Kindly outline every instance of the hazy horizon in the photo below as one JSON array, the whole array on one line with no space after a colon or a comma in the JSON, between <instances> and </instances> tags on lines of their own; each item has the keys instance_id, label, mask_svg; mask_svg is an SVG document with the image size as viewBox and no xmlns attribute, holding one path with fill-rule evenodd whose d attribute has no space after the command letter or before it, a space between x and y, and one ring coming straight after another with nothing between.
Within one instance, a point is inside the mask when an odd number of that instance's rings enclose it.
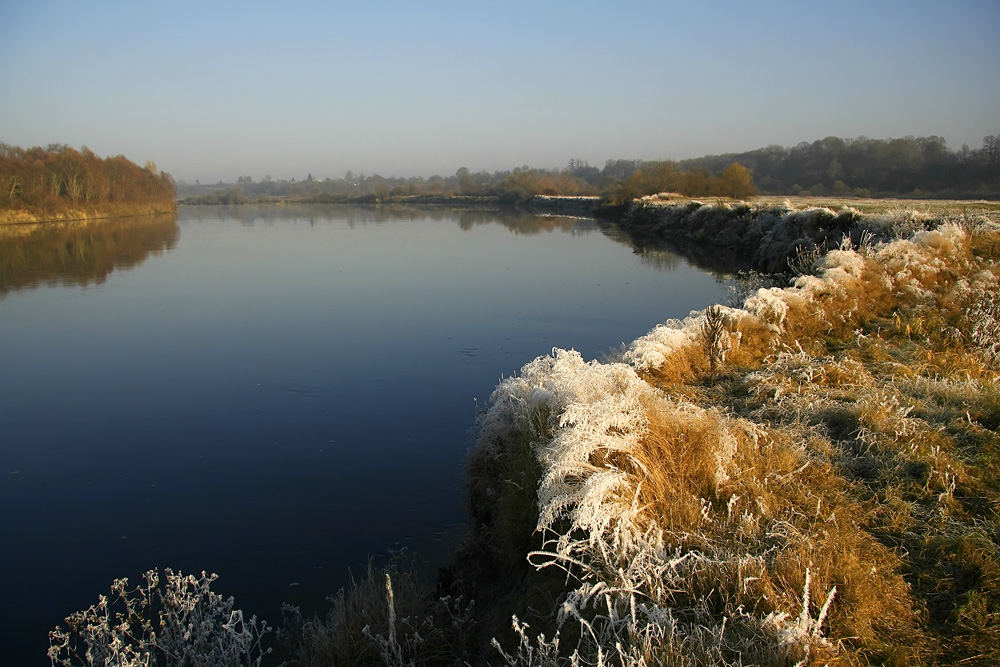
<instances>
[{"instance_id":1,"label":"hazy horizon","mask_svg":"<svg viewBox=\"0 0 1000 667\"><path fill-rule=\"evenodd\" d=\"M512 3L483 7L454 2L303 3L284 7L254 2L143 4L101 0L85 5L44 1L0 6L0 141L24 147L54 143L88 147L100 155L122 154L140 164L150 160L179 180L207 183L252 178L340 178L348 171L391 177L451 175L460 167L493 173L524 165L552 168L580 158L599 168L610 158L681 159L838 137L942 136L951 149L980 147L983 137L1000 131L1000 42L993 33L1000 7L992 1L844 3L833 5L719 2L697 6L655 1Z\"/></svg>"}]
</instances>

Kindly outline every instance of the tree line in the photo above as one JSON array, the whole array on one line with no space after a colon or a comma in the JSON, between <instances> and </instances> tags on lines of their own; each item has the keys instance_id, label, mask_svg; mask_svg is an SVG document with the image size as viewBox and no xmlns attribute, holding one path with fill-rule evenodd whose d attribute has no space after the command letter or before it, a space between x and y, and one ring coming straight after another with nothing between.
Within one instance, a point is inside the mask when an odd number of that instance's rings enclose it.
<instances>
[{"instance_id":1,"label":"tree line","mask_svg":"<svg viewBox=\"0 0 1000 667\"><path fill-rule=\"evenodd\" d=\"M816 196L989 198L1000 197L1000 135L984 137L982 148L951 151L941 137L905 137L898 139L841 138L831 137L790 147L770 146L743 153L713 155L684 161L623 159L608 160L601 169L582 159L571 159L564 168L544 169L525 165L508 171L473 172L463 166L450 176L400 178L347 172L342 178L315 179L311 173L304 180L240 177L235 184L193 185L181 182L179 190L189 203L242 203L282 197L309 201L376 201L408 196L433 195L492 196L512 205L536 195L599 195L609 204L619 204L644 195L667 192L696 197L718 196L744 199L758 194Z\"/></svg>"},{"instance_id":2,"label":"tree line","mask_svg":"<svg viewBox=\"0 0 1000 667\"><path fill-rule=\"evenodd\" d=\"M452 176L400 178L358 174L348 171L343 178L316 180L310 173L305 180L272 180L269 176L257 182L251 176L242 176L233 184L219 183L209 186L181 182L178 188L183 204L238 204L277 199L292 199L325 203L341 201L380 201L402 197L452 195L496 197L503 204L518 204L536 195L601 196L611 203L620 203L642 195L668 191L693 196L721 196L745 198L756 194L750 171L738 164L728 165L716 175L703 168L682 169L673 161L609 160L603 170L592 166L585 160L571 159L566 168L545 169L523 166L507 171L473 173L463 166Z\"/></svg>"},{"instance_id":3,"label":"tree line","mask_svg":"<svg viewBox=\"0 0 1000 667\"><path fill-rule=\"evenodd\" d=\"M122 210L135 205L152 205L173 206L176 198L175 183L170 175L157 169L155 163L148 161L143 168L121 155L101 158L85 147L78 150L63 144L51 144L45 147L22 148L0 143L0 209L22 209L33 211L55 212L72 208L88 208L94 210Z\"/></svg>"},{"instance_id":4,"label":"tree line","mask_svg":"<svg viewBox=\"0 0 1000 667\"><path fill-rule=\"evenodd\" d=\"M715 170L736 161L752 171L755 184L762 193L782 195L898 196L954 198L994 198L1000 196L1000 135L985 136L979 149L972 149L966 144L956 151L949 150L945 140L939 136L884 139L827 137L810 143L804 141L793 147L770 146L747 152L708 156L679 163L681 169L701 168Z\"/></svg>"}]
</instances>

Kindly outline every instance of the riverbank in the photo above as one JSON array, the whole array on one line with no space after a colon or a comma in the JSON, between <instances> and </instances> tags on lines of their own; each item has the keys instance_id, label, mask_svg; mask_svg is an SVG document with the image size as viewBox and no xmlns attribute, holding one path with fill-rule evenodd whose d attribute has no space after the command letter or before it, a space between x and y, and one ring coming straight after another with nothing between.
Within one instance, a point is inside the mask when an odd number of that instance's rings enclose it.
<instances>
[{"instance_id":1,"label":"riverbank","mask_svg":"<svg viewBox=\"0 0 1000 667\"><path fill-rule=\"evenodd\" d=\"M481 551L512 568L519 553L532 567L513 597L544 589L552 602L548 617L524 605L509 610L527 623L500 643L515 664L558 664L577 650L587 661L635 664L651 656L668 663L751 664L997 664L1000 647L1000 485L1000 347L1000 229L996 219L962 216L948 220L901 214L892 220L919 221L918 229L899 229L896 240L845 243L819 257L787 287L751 290L747 298L662 325L630 345L617 363L586 362L570 349L537 359L499 385L484 416L472 469L473 504ZM864 230L881 229L882 219L859 216L853 221ZM731 215L734 206L699 213L702 220ZM561 584L542 575L558 571Z\"/></svg>"},{"instance_id":2,"label":"riverbank","mask_svg":"<svg viewBox=\"0 0 1000 667\"><path fill-rule=\"evenodd\" d=\"M747 287L731 301L662 325L629 345L615 361L586 361L573 350L554 350L500 383L479 420L479 437L470 459L469 497L472 531L454 567L442 573L437 594L417 597L405 572L372 573L336 599L330 617L304 625L297 664L327 664L322 657L346 650L351 637L367 637L367 656L391 655L420 662L429 650L457 662L527 665L598 664L996 664L1000 659L1000 319L1000 225L995 216L900 214L886 227L882 218L848 214L864 235L856 244L848 233L781 287ZM689 206L701 221L732 216L733 205L705 211ZM848 213L810 212L793 220L845 220ZM877 241L873 231L885 228L898 236ZM393 582L408 593L394 598ZM367 622L363 633L353 612Z\"/></svg>"},{"instance_id":3,"label":"riverbank","mask_svg":"<svg viewBox=\"0 0 1000 667\"><path fill-rule=\"evenodd\" d=\"M177 212L177 202L161 202L148 204L90 205L76 205L64 207L36 208L26 207L0 210L0 226L55 222L102 220L114 218L167 214Z\"/></svg>"},{"instance_id":4,"label":"riverbank","mask_svg":"<svg viewBox=\"0 0 1000 667\"><path fill-rule=\"evenodd\" d=\"M799 198L795 199L759 198L749 202L710 202L667 195L656 195L635 200L622 217L621 226L630 232L691 243L723 252L748 263L756 270L771 273L794 270L840 245L846 235L856 247L861 242L870 244L903 237L947 217L964 218L1000 213L1000 203L984 201L917 201L896 200Z\"/></svg>"}]
</instances>

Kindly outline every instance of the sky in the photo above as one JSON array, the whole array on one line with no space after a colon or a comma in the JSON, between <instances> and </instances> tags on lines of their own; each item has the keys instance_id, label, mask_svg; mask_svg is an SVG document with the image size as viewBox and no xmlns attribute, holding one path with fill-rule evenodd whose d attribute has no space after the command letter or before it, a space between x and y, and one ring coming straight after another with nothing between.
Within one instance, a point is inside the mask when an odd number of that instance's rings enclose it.
<instances>
[{"instance_id":1,"label":"sky","mask_svg":"<svg viewBox=\"0 0 1000 667\"><path fill-rule=\"evenodd\" d=\"M608 159L681 159L838 137L942 136L951 149L981 147L984 135L1000 134L1000 3L996 0L872 0L767 2L640 0L420 1L397 0L226 2L175 0L171 2L0 0L0 141L25 148L59 142L107 156L121 154L142 165L149 159L181 181L211 183L238 178L339 178L347 172L406 177L454 174L459 167L490 172L522 166L557 168L576 158L601 168Z\"/></svg>"}]
</instances>

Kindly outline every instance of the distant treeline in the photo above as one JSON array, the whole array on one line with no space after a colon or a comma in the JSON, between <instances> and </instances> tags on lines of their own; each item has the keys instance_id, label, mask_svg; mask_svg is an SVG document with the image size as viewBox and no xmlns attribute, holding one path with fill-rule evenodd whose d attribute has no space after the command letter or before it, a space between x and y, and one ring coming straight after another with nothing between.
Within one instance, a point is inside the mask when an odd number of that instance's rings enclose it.
<instances>
[{"instance_id":1,"label":"distant treeline","mask_svg":"<svg viewBox=\"0 0 1000 667\"><path fill-rule=\"evenodd\" d=\"M79 150L60 144L25 149L0 143L0 210L21 210L40 213L59 213L66 210L115 213L125 212L141 205L163 210L174 206L176 191L174 181L168 173L158 171L153 161L141 167L120 155L102 159L85 147Z\"/></svg>"},{"instance_id":2,"label":"distant treeline","mask_svg":"<svg viewBox=\"0 0 1000 667\"><path fill-rule=\"evenodd\" d=\"M971 149L966 144L956 151L950 151L942 137L907 137L884 140L861 137L850 139L831 137L809 143L803 142L791 148L772 146L747 152L704 157L679 163L682 169L701 168L715 170L736 161L751 169L755 183L762 193L784 195L814 195L897 196L963 198L1000 197L1000 134L984 137L980 149Z\"/></svg>"},{"instance_id":3,"label":"distant treeline","mask_svg":"<svg viewBox=\"0 0 1000 667\"><path fill-rule=\"evenodd\" d=\"M350 171L342 178L317 180L310 173L305 180L272 180L269 176L259 182L248 176L241 176L235 184L220 183L211 186L180 184L178 189L184 204L239 204L279 199L293 199L305 202L322 203L384 201L395 198L434 195L455 195L499 198L500 204L518 204L536 195L603 195L610 203L618 203L645 194L670 191L692 196L724 196L743 199L756 193L750 172L739 164L730 164L717 176L701 168L681 170L671 161L609 161L604 170L591 166L584 160L573 159L565 169L543 169L524 166L508 171L474 173L463 167L450 177L442 176L403 178L357 175ZM622 163L628 163L627 173L623 179L619 178Z\"/></svg>"},{"instance_id":4,"label":"distant treeline","mask_svg":"<svg viewBox=\"0 0 1000 667\"><path fill-rule=\"evenodd\" d=\"M417 195L475 195L499 197L502 202L516 203L535 195L601 195L608 203L620 203L644 195L667 191L689 196L717 196L745 198L755 194L880 197L897 196L963 198L1000 198L1000 136L989 135L978 150L966 146L951 152L942 138L934 136L882 140L865 138L843 139L832 137L791 147L771 146L743 153L709 156L685 161L624 159L608 160L602 170L581 159L571 159L565 168L545 169L524 166L508 171L472 172L463 166L452 176L402 178L346 173L343 178L318 180L310 173L305 180L272 180L269 176L258 182L247 175L230 184L180 184L179 191L187 203L240 203L278 198L288 198L328 202L378 200Z\"/></svg>"}]
</instances>

